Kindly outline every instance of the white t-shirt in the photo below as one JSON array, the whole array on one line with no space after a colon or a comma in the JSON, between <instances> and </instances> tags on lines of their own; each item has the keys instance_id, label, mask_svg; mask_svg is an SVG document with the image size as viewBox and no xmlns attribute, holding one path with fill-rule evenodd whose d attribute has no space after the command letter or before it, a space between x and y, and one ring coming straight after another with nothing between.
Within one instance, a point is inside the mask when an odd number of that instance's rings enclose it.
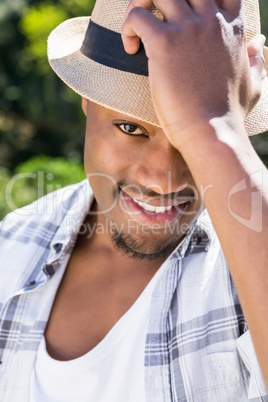
<instances>
[{"instance_id":1,"label":"white t-shirt","mask_svg":"<svg viewBox=\"0 0 268 402\"><path fill-rule=\"evenodd\" d=\"M161 267L133 305L120 319L98 345L86 354L76 359L68 361L59 361L50 357L46 350L45 337L41 341L31 379L30 402L138 402L145 402L144 373L144 353L145 339L148 325L149 307L152 292L162 271Z\"/></svg>"}]
</instances>

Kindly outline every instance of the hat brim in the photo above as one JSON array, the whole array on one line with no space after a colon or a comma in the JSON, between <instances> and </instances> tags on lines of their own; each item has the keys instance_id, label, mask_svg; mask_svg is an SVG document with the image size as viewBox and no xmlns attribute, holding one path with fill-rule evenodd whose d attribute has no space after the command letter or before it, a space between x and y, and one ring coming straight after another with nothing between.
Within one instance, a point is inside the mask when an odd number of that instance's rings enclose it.
<instances>
[{"instance_id":1,"label":"hat brim","mask_svg":"<svg viewBox=\"0 0 268 402\"><path fill-rule=\"evenodd\" d=\"M57 27L50 35L48 39L48 56L49 62L52 68L56 73L69 87L82 96L94 102L103 106L156 125L160 126L153 107L148 77L122 71L102 65L90 59L81 53L80 49L90 20L89 16L69 19Z\"/></svg>"},{"instance_id":2,"label":"hat brim","mask_svg":"<svg viewBox=\"0 0 268 402\"><path fill-rule=\"evenodd\" d=\"M78 17L66 21L59 25L50 35L48 39L48 59L52 68L61 79L71 88L80 95L98 104L149 123L160 127L153 105L148 77L122 71L100 64L83 55L80 50L90 21L90 17ZM245 121L246 130L248 135L254 135L268 130L268 79L267 76L262 80L262 94L258 103L247 117ZM266 68L268 72L268 48L265 48Z\"/></svg>"}]
</instances>

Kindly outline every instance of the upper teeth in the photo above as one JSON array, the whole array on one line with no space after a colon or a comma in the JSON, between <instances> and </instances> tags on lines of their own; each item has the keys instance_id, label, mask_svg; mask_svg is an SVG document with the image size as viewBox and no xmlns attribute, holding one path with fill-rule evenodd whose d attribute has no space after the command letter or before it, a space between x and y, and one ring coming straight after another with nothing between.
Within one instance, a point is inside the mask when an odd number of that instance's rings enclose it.
<instances>
[{"instance_id":1,"label":"upper teeth","mask_svg":"<svg viewBox=\"0 0 268 402\"><path fill-rule=\"evenodd\" d=\"M149 211L159 213L163 213L167 211L171 210L172 206L169 206L165 207L161 206L159 207L147 204L143 202L141 202L133 198L132 198L134 202L135 202L140 206L146 210Z\"/></svg>"}]
</instances>

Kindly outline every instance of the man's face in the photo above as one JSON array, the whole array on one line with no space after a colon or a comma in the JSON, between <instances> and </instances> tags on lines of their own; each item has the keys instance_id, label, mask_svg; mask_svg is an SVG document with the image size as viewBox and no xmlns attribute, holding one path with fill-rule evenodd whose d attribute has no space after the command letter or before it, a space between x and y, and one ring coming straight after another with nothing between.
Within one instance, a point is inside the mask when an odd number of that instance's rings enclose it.
<instances>
[{"instance_id":1,"label":"man's face","mask_svg":"<svg viewBox=\"0 0 268 402\"><path fill-rule=\"evenodd\" d=\"M82 106L87 118L87 123L84 158L86 174L94 193L97 205L97 222L105 224L105 229L111 237L116 248L135 258L157 259L171 252L191 226L202 209L202 203L191 174L179 152L171 146L161 129L157 127L98 105L83 99Z\"/></svg>"}]
</instances>

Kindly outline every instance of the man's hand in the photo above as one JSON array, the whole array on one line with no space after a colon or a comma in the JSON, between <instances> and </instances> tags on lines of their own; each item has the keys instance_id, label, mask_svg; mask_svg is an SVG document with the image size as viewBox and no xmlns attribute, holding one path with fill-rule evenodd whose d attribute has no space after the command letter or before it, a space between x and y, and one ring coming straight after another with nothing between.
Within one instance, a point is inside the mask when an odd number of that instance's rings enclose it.
<instances>
[{"instance_id":1,"label":"man's hand","mask_svg":"<svg viewBox=\"0 0 268 402\"><path fill-rule=\"evenodd\" d=\"M162 126L171 143L177 148L184 130L195 126L200 122L208 121L215 117L227 116L232 119L242 121L258 100L260 93L261 74L263 69L263 59L262 50L265 38L260 34L249 47L250 63L247 51L242 15L242 0L222 0L217 2L213 0L131 0L128 9L122 32L122 37L125 49L129 53L134 53L138 50L140 37L144 45L149 61L149 75L154 105ZM157 7L164 17L164 22L158 19L147 10L153 6Z\"/></svg>"},{"instance_id":2,"label":"man's hand","mask_svg":"<svg viewBox=\"0 0 268 402\"><path fill-rule=\"evenodd\" d=\"M268 235L268 172L258 157L246 135L244 124L244 118L257 101L260 94L262 72L264 67L263 52L264 37L260 35L246 45L243 21L242 0L136 0L131 0L122 33L125 48L127 52L133 53L137 51L141 37L149 60L149 75L154 105L163 129L170 142L181 153L193 176L198 189L209 189L203 197L219 239L232 276L246 317L265 381L268 389L268 298L268 271L267 267L268 255L267 243ZM147 10L154 5L164 15L164 21L160 21ZM254 207L256 198L260 207Z\"/></svg>"}]
</instances>

